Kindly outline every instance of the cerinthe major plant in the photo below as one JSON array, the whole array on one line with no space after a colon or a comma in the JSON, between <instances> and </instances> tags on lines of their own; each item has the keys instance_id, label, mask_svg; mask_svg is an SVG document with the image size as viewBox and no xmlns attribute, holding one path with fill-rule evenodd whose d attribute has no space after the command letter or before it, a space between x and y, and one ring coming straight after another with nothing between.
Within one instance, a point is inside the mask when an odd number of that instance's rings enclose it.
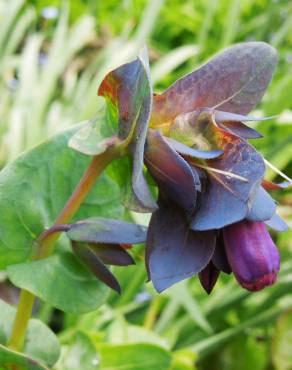
<instances>
[{"instance_id":1,"label":"cerinthe major plant","mask_svg":"<svg viewBox=\"0 0 292 370\"><path fill-rule=\"evenodd\" d=\"M265 166L270 165L247 140L262 136L243 122L265 120L247 115L261 99L272 77L277 61L276 51L265 43L253 42L233 46L219 54L202 67L177 81L161 95L153 94L147 52L145 48L136 59L107 74L97 93L105 98L105 105L95 118L79 125L23 155L4 169L0 175L0 203L3 211L0 217L0 266L7 271L9 279L22 290L16 315L5 340L5 346L0 345L0 358L3 366L28 365L32 361L29 350L22 354L35 296L66 312L78 314L94 310L106 300L107 286L120 293L119 282L106 265L126 266L135 263L128 251L133 244L146 242L145 262L149 278L159 293L179 281L197 274L203 287L208 293L212 291L220 272L233 273L240 285L251 291L260 290L276 281L280 265L279 253L267 229L286 230L286 225L276 212L276 203L267 191L287 187L291 180L284 175L286 183L276 184L265 180ZM152 212L149 228L120 220L124 206L138 212ZM56 353L45 365L51 366L57 359ZM65 233L71 247L60 236ZM42 370L41 360L36 366Z\"/></svg>"}]
</instances>

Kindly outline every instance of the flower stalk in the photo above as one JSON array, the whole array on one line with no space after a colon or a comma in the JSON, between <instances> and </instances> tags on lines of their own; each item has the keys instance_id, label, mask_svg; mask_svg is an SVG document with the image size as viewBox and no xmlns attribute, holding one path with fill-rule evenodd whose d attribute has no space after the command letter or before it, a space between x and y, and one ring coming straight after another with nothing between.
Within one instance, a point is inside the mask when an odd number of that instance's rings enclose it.
<instances>
[{"instance_id":1,"label":"flower stalk","mask_svg":"<svg viewBox=\"0 0 292 370\"><path fill-rule=\"evenodd\" d=\"M37 260L49 257L54 251L55 244L61 235L58 225L68 223L76 213L98 178L106 167L115 159L119 157L119 151L114 148L110 148L100 155L94 157L80 180L71 196L57 217L52 228L55 232L44 231L39 237L37 241L37 247L31 260ZM34 305L35 297L33 294L25 290L21 290L20 297L10 339L8 343L9 347L17 351L21 351L24 344L25 336Z\"/></svg>"}]
</instances>

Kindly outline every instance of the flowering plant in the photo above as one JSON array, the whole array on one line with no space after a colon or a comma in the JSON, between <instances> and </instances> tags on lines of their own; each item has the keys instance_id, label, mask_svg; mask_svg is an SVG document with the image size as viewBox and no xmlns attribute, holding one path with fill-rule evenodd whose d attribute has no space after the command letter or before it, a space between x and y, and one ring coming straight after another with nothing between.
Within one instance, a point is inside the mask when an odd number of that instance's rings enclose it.
<instances>
[{"instance_id":1,"label":"flowering plant","mask_svg":"<svg viewBox=\"0 0 292 370\"><path fill-rule=\"evenodd\" d=\"M251 291L257 291L274 283L279 272L280 260L278 251L266 227L280 231L288 228L276 211L276 203L267 191L288 187L292 181L280 172L287 181L278 185L265 180L266 165L272 166L247 140L260 138L261 134L245 124L249 121L266 120L247 115L261 99L272 77L277 61L276 51L266 43L252 42L236 45L220 53L202 67L177 81L162 94L153 94L147 52L144 48L137 59L110 72L101 83L97 94L105 98L104 108L91 120L79 125L25 154L9 165L0 174L0 203L4 211L0 217L0 268L6 269L9 279L22 290L17 311L11 316L9 333L0 347L0 358L6 358L5 366L36 361L17 353L23 349L35 296L64 311L79 314L94 310L106 300L108 291L106 285L120 293L120 284L107 265L124 266L135 263L129 252L133 244L146 243L145 259L148 276L158 293L182 280L197 274L203 287L208 293L212 291L220 272L233 273L240 285ZM121 220L125 207L136 212L152 213L149 228ZM52 365L58 356L55 352L46 364ZM68 237L59 239L62 233Z\"/></svg>"}]
</instances>

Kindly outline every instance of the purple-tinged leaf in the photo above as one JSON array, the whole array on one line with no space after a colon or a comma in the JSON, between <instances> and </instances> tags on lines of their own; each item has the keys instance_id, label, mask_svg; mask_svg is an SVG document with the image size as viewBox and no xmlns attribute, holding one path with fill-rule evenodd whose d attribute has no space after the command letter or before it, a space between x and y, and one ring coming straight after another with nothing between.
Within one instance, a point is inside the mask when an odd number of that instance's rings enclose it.
<instances>
[{"instance_id":1,"label":"purple-tinged leaf","mask_svg":"<svg viewBox=\"0 0 292 370\"><path fill-rule=\"evenodd\" d=\"M226 134L220 138L219 146L224 150L224 154L217 159L207 161L209 177L209 182L206 192L202 193L199 202L199 207L191 224L192 230L200 230L219 229L225 226L244 219L248 212L248 201L261 182L265 171L265 166L261 155L251 146L245 141L230 134ZM249 181L243 181L234 177L212 171L211 168L230 172L235 175L239 175Z\"/></svg>"},{"instance_id":2,"label":"purple-tinged leaf","mask_svg":"<svg viewBox=\"0 0 292 370\"><path fill-rule=\"evenodd\" d=\"M143 49L136 60L119 67L107 75L99 87L98 94L105 97L116 109L118 113L119 137L125 140L129 135L133 135L132 143L133 163L132 182L133 192L143 207L148 211L153 211L158 208L150 192L146 181L143 174L143 168L144 148L149 120L152 108L152 87L151 83L147 50Z\"/></svg>"},{"instance_id":3,"label":"purple-tinged leaf","mask_svg":"<svg viewBox=\"0 0 292 370\"><path fill-rule=\"evenodd\" d=\"M197 70L185 76L177 81L162 94L154 96L153 112L151 118L151 125L156 128L160 124L173 121L174 118L180 114L196 110L201 107L215 108L224 111L242 114L247 114L256 106L261 99L272 77L278 59L276 50L267 44L262 42L249 42L232 46L217 55L206 64Z\"/></svg>"},{"instance_id":4,"label":"purple-tinged leaf","mask_svg":"<svg viewBox=\"0 0 292 370\"><path fill-rule=\"evenodd\" d=\"M188 146L174 139L165 137L166 142L176 151L182 155L196 158L205 159L211 159L216 158L223 154L223 150L217 150L205 151L196 149Z\"/></svg>"},{"instance_id":5,"label":"purple-tinged leaf","mask_svg":"<svg viewBox=\"0 0 292 370\"><path fill-rule=\"evenodd\" d=\"M270 196L262 186L260 186L253 195L251 201L250 200L251 206L251 207L246 217L247 220L252 221L265 221L271 219L274 214L275 214L276 210L276 204L272 197Z\"/></svg>"},{"instance_id":6,"label":"purple-tinged leaf","mask_svg":"<svg viewBox=\"0 0 292 370\"><path fill-rule=\"evenodd\" d=\"M161 193L169 198L185 210L191 212L195 209L196 203L196 195L197 181L188 163L170 147L159 131L149 130L145 149L145 163L154 179L157 183Z\"/></svg>"},{"instance_id":7,"label":"purple-tinged leaf","mask_svg":"<svg viewBox=\"0 0 292 370\"><path fill-rule=\"evenodd\" d=\"M201 271L209 262L214 252L216 237L214 231L202 232L195 232L189 229L185 214L180 208L169 202L165 203L160 200L159 205L160 208L152 215L147 238L146 255L146 264L149 277L157 291L160 292L178 282L194 275Z\"/></svg>"},{"instance_id":8,"label":"purple-tinged leaf","mask_svg":"<svg viewBox=\"0 0 292 370\"><path fill-rule=\"evenodd\" d=\"M212 257L212 261L215 267L220 271L222 271L226 273L226 274L230 274L232 271L228 261L225 249L223 237L222 232L220 232L217 238L216 245L214 253Z\"/></svg>"},{"instance_id":9,"label":"purple-tinged leaf","mask_svg":"<svg viewBox=\"0 0 292 370\"><path fill-rule=\"evenodd\" d=\"M214 265L211 260L206 267L198 274L200 282L207 294L211 293L218 279L220 272Z\"/></svg>"},{"instance_id":10,"label":"purple-tinged leaf","mask_svg":"<svg viewBox=\"0 0 292 370\"><path fill-rule=\"evenodd\" d=\"M74 224L70 225L70 230L66 232L70 240L81 242L99 244L131 244L142 243L146 241L147 228L145 226L129 223L124 221L101 218L91 218L86 220L80 221Z\"/></svg>"},{"instance_id":11,"label":"purple-tinged leaf","mask_svg":"<svg viewBox=\"0 0 292 370\"><path fill-rule=\"evenodd\" d=\"M279 215L275 213L272 217L272 218L266 221L265 222L266 225L275 230L281 232L286 231L290 228L289 227L286 223Z\"/></svg>"},{"instance_id":12,"label":"purple-tinged leaf","mask_svg":"<svg viewBox=\"0 0 292 370\"><path fill-rule=\"evenodd\" d=\"M231 121L228 121L224 122L217 122L217 126L223 131L231 133L239 137L246 139L254 139L261 138L264 136L263 135L246 125L241 122Z\"/></svg>"},{"instance_id":13,"label":"purple-tinged leaf","mask_svg":"<svg viewBox=\"0 0 292 370\"><path fill-rule=\"evenodd\" d=\"M96 277L112 289L121 294L121 289L119 284L117 280L107 267L106 267L96 255L89 247L84 244L81 244L77 242L72 242L72 249L77 257L81 260Z\"/></svg>"},{"instance_id":14,"label":"purple-tinged leaf","mask_svg":"<svg viewBox=\"0 0 292 370\"><path fill-rule=\"evenodd\" d=\"M124 248L119 245L113 244L90 244L88 245L94 253L104 264L120 266L124 266L131 265L135 264L135 262L131 256Z\"/></svg>"}]
</instances>

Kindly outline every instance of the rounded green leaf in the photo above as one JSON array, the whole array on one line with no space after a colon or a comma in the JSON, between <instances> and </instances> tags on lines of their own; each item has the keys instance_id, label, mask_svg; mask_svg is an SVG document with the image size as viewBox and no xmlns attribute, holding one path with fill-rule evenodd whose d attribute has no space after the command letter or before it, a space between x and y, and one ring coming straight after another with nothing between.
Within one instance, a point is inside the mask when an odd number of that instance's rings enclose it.
<instances>
[{"instance_id":1,"label":"rounded green leaf","mask_svg":"<svg viewBox=\"0 0 292 370\"><path fill-rule=\"evenodd\" d=\"M12 163L7 165L0 173L0 205L1 209L0 218L0 268L4 268L8 265L25 261L31 253L34 241L44 229L50 227L68 199L89 163L90 158L79 153L67 147L68 139L81 126L79 125L74 128L54 137L49 141L24 154ZM121 214L120 192L117 184L104 173L98 181L76 215L75 220L92 216L98 216L118 218Z\"/></svg>"},{"instance_id":2,"label":"rounded green leaf","mask_svg":"<svg viewBox=\"0 0 292 370\"><path fill-rule=\"evenodd\" d=\"M24 344L24 353L34 359L48 366L53 366L58 359L60 354L60 348L58 340L53 332L44 324L40 320L34 319L30 319L28 328ZM0 339L0 345L6 345L11 333L12 327L15 317L16 309L3 301L0 300ZM11 353L1 347L0 352L0 365L3 365L3 358L13 359L21 354ZM21 356L21 361L25 361ZM25 366L24 369L28 369Z\"/></svg>"},{"instance_id":3,"label":"rounded green leaf","mask_svg":"<svg viewBox=\"0 0 292 370\"><path fill-rule=\"evenodd\" d=\"M70 313L79 314L95 310L106 301L108 293L108 288L101 282L72 254L68 252L56 254L48 258L42 260L8 266L8 276L14 285L31 292L50 304L59 309Z\"/></svg>"}]
</instances>

